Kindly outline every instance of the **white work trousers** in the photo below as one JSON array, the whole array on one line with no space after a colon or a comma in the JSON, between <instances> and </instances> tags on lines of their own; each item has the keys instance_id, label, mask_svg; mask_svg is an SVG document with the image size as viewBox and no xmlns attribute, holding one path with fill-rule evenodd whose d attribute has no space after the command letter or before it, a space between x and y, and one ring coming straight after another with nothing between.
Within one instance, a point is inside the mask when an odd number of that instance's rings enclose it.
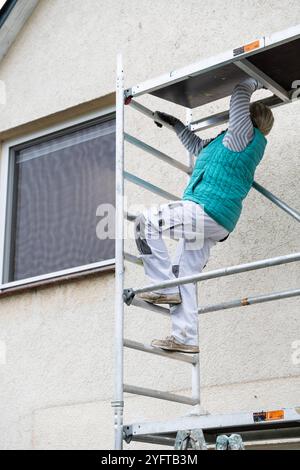
<instances>
[{"instance_id":1,"label":"white work trousers","mask_svg":"<svg viewBox=\"0 0 300 470\"><path fill-rule=\"evenodd\" d=\"M135 233L136 241L144 266L145 273L151 283L157 284L168 280L200 273L207 263L211 249L217 242L226 238L229 232L207 215L201 206L191 201L185 201L172 202L159 206L159 208L146 210L137 219L135 225ZM176 287L160 289L155 292L162 293L176 293L180 291L182 303L177 305L171 305L170 309L172 325L172 335L183 344L198 345L198 313L196 293L196 286L193 282ZM163 239L165 235L178 240L175 258L171 261L167 248Z\"/></svg>"}]
</instances>

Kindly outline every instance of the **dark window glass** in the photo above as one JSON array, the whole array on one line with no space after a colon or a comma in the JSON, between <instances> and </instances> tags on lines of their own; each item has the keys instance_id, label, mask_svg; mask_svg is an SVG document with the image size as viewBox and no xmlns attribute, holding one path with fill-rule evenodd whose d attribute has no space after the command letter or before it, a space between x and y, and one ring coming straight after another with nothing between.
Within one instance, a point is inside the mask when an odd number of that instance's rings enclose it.
<instances>
[{"instance_id":1,"label":"dark window glass","mask_svg":"<svg viewBox=\"0 0 300 470\"><path fill-rule=\"evenodd\" d=\"M12 189L11 194L11 227L8 244L9 256L6 277L8 281L19 280L114 258L114 239L98 239L96 232L96 226L100 219L96 214L99 205L105 203L115 205L115 118L77 129L73 128L61 135L57 135L25 147L13 149L11 156ZM111 211L109 223L113 223L113 215Z\"/></svg>"}]
</instances>

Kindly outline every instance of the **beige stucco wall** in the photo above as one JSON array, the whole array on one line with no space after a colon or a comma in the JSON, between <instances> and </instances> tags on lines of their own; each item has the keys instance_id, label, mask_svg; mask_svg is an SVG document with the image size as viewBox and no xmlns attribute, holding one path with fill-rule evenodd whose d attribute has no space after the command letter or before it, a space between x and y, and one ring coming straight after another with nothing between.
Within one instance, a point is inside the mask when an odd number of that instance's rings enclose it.
<instances>
[{"instance_id":1,"label":"beige stucco wall","mask_svg":"<svg viewBox=\"0 0 300 470\"><path fill-rule=\"evenodd\" d=\"M7 105L0 105L0 132L109 93L114 90L116 53L120 50L124 53L125 86L131 85L205 57L213 55L258 37L287 28L300 22L299 4L297 0L242 1L232 0L225 3L220 0L154 1L85 0L42 0L0 67L0 79L6 81ZM112 411L110 407L113 379L112 375L113 309L114 288L111 273L0 299L0 339L7 344L7 363L0 366L0 448L111 448L113 444ZM203 404L210 413L300 405L300 365L292 361L293 343L300 339L299 299L283 301L207 315L200 318ZM215 247L208 269L295 252L299 247L299 229L294 221L252 190L247 200L238 228L226 243ZM257 180L295 207L299 207L299 102L274 111L276 122L264 160L257 172ZM207 282L200 287L200 301L203 305L229 299L298 287L299 267L290 265ZM188 366L170 363L164 359L146 357L141 353L126 352L126 382L175 391L185 391L189 380ZM185 180L176 171L127 145L126 167L139 176L151 175L151 181L180 196ZM137 117L131 108L126 113L126 130L182 160L187 156L173 134L150 125L145 117ZM168 333L168 320L137 309L126 309L126 337L148 342L153 338ZM125 421L169 417L187 412L187 407L130 397L126 401ZM184 118L184 110L155 98L142 97L141 102ZM153 202L153 196L128 184L129 202ZM228 99L195 112L196 118L228 107ZM126 285L142 285L141 269L126 271ZM130 240L127 249L136 250Z\"/></svg>"}]
</instances>

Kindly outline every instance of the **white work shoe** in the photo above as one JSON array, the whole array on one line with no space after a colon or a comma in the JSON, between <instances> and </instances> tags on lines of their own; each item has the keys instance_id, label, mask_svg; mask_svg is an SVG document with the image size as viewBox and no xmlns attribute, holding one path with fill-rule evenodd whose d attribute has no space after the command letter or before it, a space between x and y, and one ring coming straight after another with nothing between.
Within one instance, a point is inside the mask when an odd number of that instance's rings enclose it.
<instances>
[{"instance_id":1,"label":"white work shoe","mask_svg":"<svg viewBox=\"0 0 300 470\"><path fill-rule=\"evenodd\" d=\"M137 294L137 298L141 300L146 301L153 304L180 304L181 302L181 297L179 293L170 294L166 294L153 292L145 292L143 293Z\"/></svg>"},{"instance_id":2,"label":"white work shoe","mask_svg":"<svg viewBox=\"0 0 300 470\"><path fill-rule=\"evenodd\" d=\"M193 353L199 353L199 347L196 345L189 345L181 343L174 338L174 336L170 336L163 340L153 340L151 344L154 348L155 347L165 350L174 352Z\"/></svg>"}]
</instances>

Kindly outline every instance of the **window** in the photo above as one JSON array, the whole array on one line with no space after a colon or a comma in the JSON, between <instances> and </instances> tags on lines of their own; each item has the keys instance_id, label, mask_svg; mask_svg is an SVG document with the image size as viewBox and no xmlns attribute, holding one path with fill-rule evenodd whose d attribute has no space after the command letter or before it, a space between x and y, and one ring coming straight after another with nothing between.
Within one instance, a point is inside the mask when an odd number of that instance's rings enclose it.
<instances>
[{"instance_id":1,"label":"window","mask_svg":"<svg viewBox=\"0 0 300 470\"><path fill-rule=\"evenodd\" d=\"M97 209L100 204L108 204L113 207L115 203L115 118L113 113L83 124L79 124L26 142L10 145L8 149L7 182L5 221L3 268L3 282L6 283L44 276L85 266L113 264L114 260L114 240L110 238L104 239L97 236L96 228L99 220ZM108 213L108 222L113 224L113 211Z\"/></svg>"}]
</instances>

